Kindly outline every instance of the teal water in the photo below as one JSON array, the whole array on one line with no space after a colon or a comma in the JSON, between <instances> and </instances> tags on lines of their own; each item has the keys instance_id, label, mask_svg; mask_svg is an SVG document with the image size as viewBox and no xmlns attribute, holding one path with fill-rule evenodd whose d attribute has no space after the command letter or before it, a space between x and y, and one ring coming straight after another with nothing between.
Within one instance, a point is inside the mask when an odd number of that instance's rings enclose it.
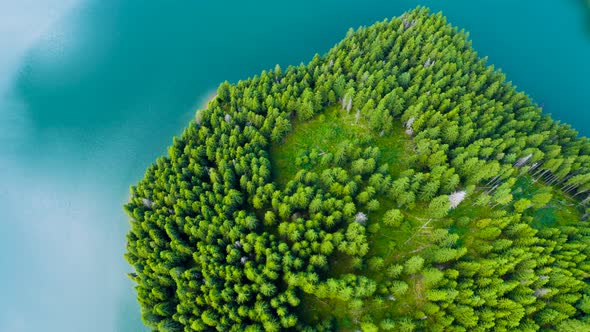
<instances>
[{"instance_id":1,"label":"teal water","mask_svg":"<svg viewBox=\"0 0 590 332\"><path fill-rule=\"evenodd\" d=\"M478 52L504 71L513 82L558 119L570 123L585 135L590 135L590 12L582 0L544 1L377 1L299 1L292 4L267 1L250 2L176 1L162 2L74 0L25 0L8 4L0 1L0 173L0 331L143 331L132 285L124 274L130 270L122 258L128 226L121 207L127 197L129 185L139 180L148 164L165 151L173 135L178 134L215 87L225 79L235 82L269 68L309 61L315 52L323 53L342 38L350 26L368 25L422 4L444 12L452 23L469 31Z\"/></svg>"}]
</instances>

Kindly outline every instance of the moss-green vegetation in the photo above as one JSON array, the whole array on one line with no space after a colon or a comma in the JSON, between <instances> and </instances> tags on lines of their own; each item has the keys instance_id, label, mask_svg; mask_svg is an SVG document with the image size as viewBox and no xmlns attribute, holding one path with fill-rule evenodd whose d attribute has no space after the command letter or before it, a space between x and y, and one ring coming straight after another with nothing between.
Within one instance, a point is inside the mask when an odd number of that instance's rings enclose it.
<instances>
[{"instance_id":1,"label":"moss-green vegetation","mask_svg":"<svg viewBox=\"0 0 590 332\"><path fill-rule=\"evenodd\" d=\"M402 170L406 169L407 165L403 157L411 152L410 142L404 134L401 122L395 124L390 135L382 136L370 129L367 119L362 117L357 122L354 114L348 113L337 104L329 107L316 118L310 121L294 121L293 132L285 137L280 143L271 145L270 156L274 181L283 185L293 178L298 171L302 169L312 170L319 173L327 167L321 164L309 167L310 154L321 157L328 153L336 153L350 143L361 146L376 146L380 148L380 162L390 165L390 173L397 175Z\"/></svg>"},{"instance_id":2,"label":"moss-green vegetation","mask_svg":"<svg viewBox=\"0 0 590 332\"><path fill-rule=\"evenodd\" d=\"M553 121L474 52L465 34L446 24L445 18L420 8L396 18L349 32L344 40L326 54L298 67L276 68L234 85L224 82L218 89L218 95L172 145L167 156L160 158L147 171L144 179L131 189L131 200L125 207L131 219L126 258L136 271L129 276L135 281L145 323L157 331L253 331L304 330L481 331L590 330L590 261L590 229L586 224L590 186L590 142L566 126Z\"/></svg>"}]
</instances>

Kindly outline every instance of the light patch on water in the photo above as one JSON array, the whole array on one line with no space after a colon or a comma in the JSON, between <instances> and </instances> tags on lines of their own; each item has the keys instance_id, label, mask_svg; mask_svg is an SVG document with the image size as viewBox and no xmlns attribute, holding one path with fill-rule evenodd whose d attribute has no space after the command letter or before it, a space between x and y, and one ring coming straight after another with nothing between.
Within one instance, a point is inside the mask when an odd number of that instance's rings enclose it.
<instances>
[{"instance_id":1,"label":"light patch on water","mask_svg":"<svg viewBox=\"0 0 590 332\"><path fill-rule=\"evenodd\" d=\"M24 111L24 106L17 101L6 98L3 100L1 95L0 98L0 171L1 169L2 160L7 157L8 154L14 153L26 138L31 129L30 128L30 122Z\"/></svg>"},{"instance_id":2,"label":"light patch on water","mask_svg":"<svg viewBox=\"0 0 590 332\"><path fill-rule=\"evenodd\" d=\"M3 295L0 299L0 331L116 331L120 298L126 284L122 282L124 266L121 250L124 246L124 240L116 231L104 226L115 222L120 216L110 208L114 203L113 198L101 193L100 187L90 179L64 179L59 176L48 176L42 173L19 169L13 165L9 174L0 174L0 181L3 185L0 194L0 201L3 207L3 221L0 227L4 238L0 247L3 253L2 266L8 263L9 269L3 269Z\"/></svg>"},{"instance_id":3,"label":"light patch on water","mask_svg":"<svg viewBox=\"0 0 590 332\"><path fill-rule=\"evenodd\" d=\"M2 274L0 305L0 331L22 332L37 331L141 331L138 308L132 283L124 275L133 269L124 261L125 237L128 227L122 206L127 198L127 185L137 180L146 165L135 155L154 128L122 125L88 136L69 135L57 129L48 132L44 147L25 145L38 152L28 151L22 156L17 153L0 153L0 236L0 270ZM32 133L23 131L23 142ZM24 105L18 114L26 114ZM19 131L23 128L11 127L7 129ZM163 149L152 153L156 155L164 153Z\"/></svg>"},{"instance_id":4,"label":"light patch on water","mask_svg":"<svg viewBox=\"0 0 590 332\"><path fill-rule=\"evenodd\" d=\"M23 107L19 101L12 99L7 91L19 68L23 57L30 48L46 34L57 21L77 4L81 3L81 0L23 0L19 1L0 1L0 49L3 53L0 57L0 166L7 152L12 152L27 134L30 129Z\"/></svg>"},{"instance_id":5,"label":"light patch on water","mask_svg":"<svg viewBox=\"0 0 590 332\"><path fill-rule=\"evenodd\" d=\"M21 0L19 1L4 1L0 2L0 13L2 13L2 19L0 19L0 48L2 51L2 57L0 57L0 91L2 91L4 80L8 81L12 76L22 54L47 32L51 27L56 22L75 5L82 0Z\"/></svg>"}]
</instances>

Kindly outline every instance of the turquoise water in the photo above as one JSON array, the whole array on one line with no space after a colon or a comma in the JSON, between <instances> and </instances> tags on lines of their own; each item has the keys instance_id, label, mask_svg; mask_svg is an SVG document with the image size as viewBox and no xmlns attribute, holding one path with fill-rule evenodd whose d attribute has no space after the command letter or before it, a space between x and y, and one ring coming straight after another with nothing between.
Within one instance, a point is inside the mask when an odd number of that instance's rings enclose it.
<instances>
[{"instance_id":1,"label":"turquoise water","mask_svg":"<svg viewBox=\"0 0 590 332\"><path fill-rule=\"evenodd\" d=\"M178 134L215 87L225 79L235 82L269 68L309 61L315 52L323 53L339 41L351 26L367 25L423 4L444 12L452 23L469 31L478 52L503 70L516 85L529 94L557 119L571 123L585 135L590 135L590 13L581 0L545 1L362 1L299 1L293 4L267 1L225 3L188 1L163 2L71 0L28 0L13 4L0 4L0 109L0 331L143 331L133 289L125 274L129 269L122 257L128 224L120 206L126 201L129 185L139 180L148 164L165 151L173 135Z\"/></svg>"}]
</instances>

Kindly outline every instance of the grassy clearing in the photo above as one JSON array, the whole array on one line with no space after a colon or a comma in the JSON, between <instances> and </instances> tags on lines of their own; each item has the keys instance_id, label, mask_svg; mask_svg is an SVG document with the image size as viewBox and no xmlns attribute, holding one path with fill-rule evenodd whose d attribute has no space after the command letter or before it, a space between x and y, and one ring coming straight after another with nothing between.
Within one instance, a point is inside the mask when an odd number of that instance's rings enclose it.
<instances>
[{"instance_id":1,"label":"grassy clearing","mask_svg":"<svg viewBox=\"0 0 590 332\"><path fill-rule=\"evenodd\" d=\"M369 128L366 120L361 119L355 124L355 115L346 113L336 105L327 108L325 112L310 121L294 121L292 133L288 135L281 144L274 144L270 150L273 179L280 185L285 185L299 170L295 163L295 159L313 148L325 152L335 152L342 143L346 141L352 142L357 141L365 142L369 146L378 146L381 151L380 164L388 163L393 175L397 175L400 171L407 169L407 165L401 157L412 150L410 142L404 132L401 122L395 126L392 135L380 136L372 132ZM314 169L314 171L321 171L321 169Z\"/></svg>"}]
</instances>

